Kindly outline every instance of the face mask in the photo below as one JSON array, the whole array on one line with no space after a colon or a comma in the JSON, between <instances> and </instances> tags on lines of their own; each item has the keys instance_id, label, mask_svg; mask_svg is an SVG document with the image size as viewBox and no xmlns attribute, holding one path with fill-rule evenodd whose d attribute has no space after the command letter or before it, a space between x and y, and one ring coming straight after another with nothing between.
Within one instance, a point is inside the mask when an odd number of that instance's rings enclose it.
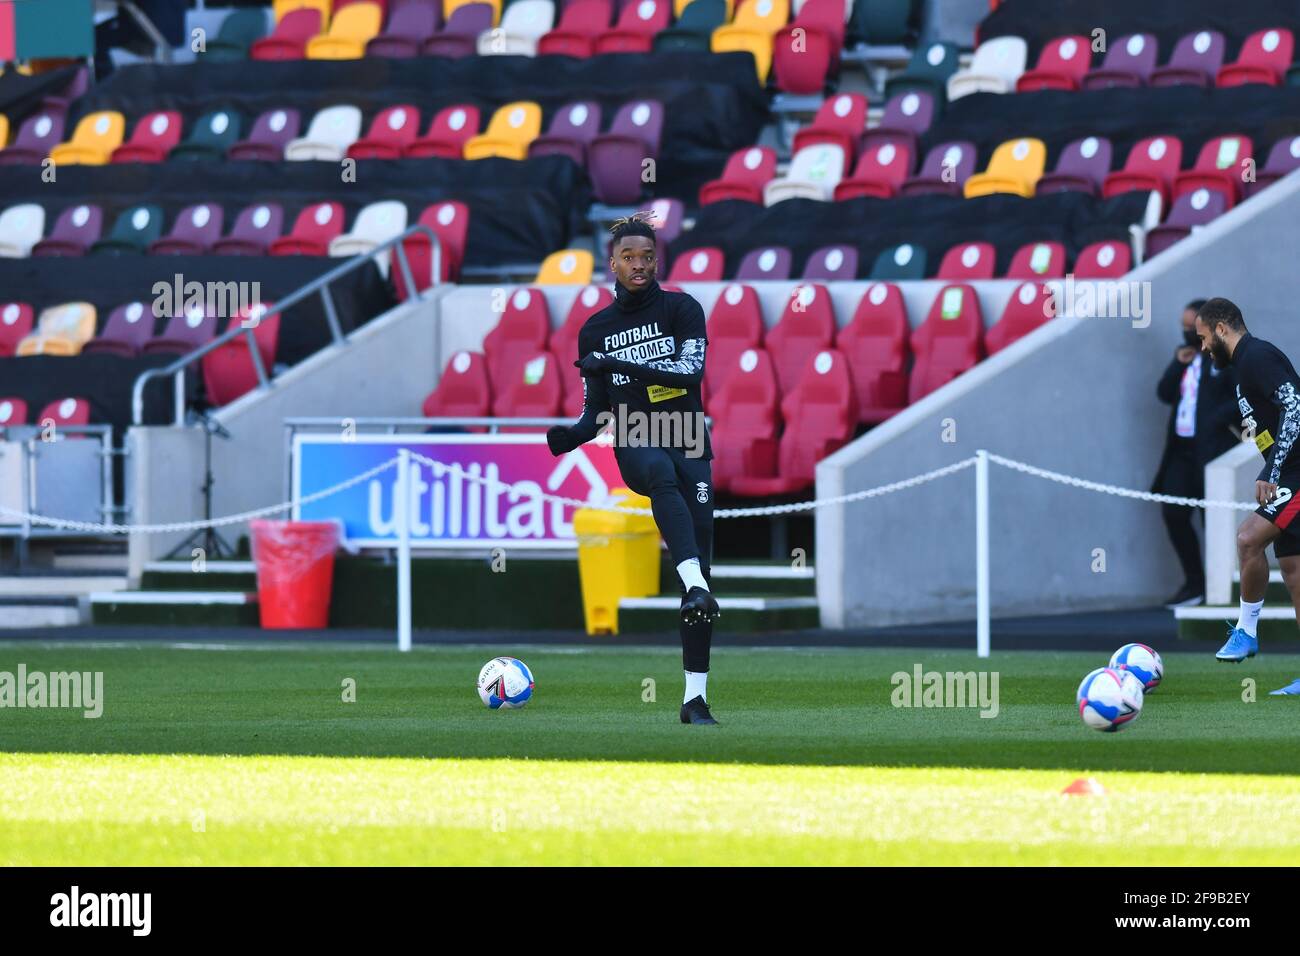
<instances>
[{"instance_id":1,"label":"face mask","mask_svg":"<svg viewBox=\"0 0 1300 956\"><path fill-rule=\"evenodd\" d=\"M1187 346L1193 347L1199 350L1201 345L1200 339L1195 330L1183 330L1184 341Z\"/></svg>"}]
</instances>

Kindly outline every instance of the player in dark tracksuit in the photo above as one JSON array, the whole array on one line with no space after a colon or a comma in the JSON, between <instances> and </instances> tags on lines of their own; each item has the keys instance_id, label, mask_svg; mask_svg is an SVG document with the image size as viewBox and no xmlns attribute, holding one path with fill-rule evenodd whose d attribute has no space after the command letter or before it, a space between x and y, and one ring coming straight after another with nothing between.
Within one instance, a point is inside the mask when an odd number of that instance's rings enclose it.
<instances>
[{"instance_id":1,"label":"player in dark tracksuit","mask_svg":"<svg viewBox=\"0 0 1300 956\"><path fill-rule=\"evenodd\" d=\"M1275 346L1249 334L1238 306L1221 297L1207 301L1197 313L1196 328L1203 347L1219 368L1232 367L1236 375L1238 404L1243 423L1243 437L1252 438L1266 460L1256 482L1256 499L1260 507L1245 518L1238 530L1241 616L1216 656L1221 661L1239 662L1258 653L1257 622L1265 597L1269 570L1265 549L1271 542L1300 621L1300 390L1300 378L1288 357ZM1300 695L1300 679L1273 694Z\"/></svg>"},{"instance_id":2,"label":"player in dark tracksuit","mask_svg":"<svg viewBox=\"0 0 1300 956\"><path fill-rule=\"evenodd\" d=\"M547 432L548 445L554 455L564 454L595 437L611 416L616 423L614 451L622 477L632 491L649 497L654 518L676 565L682 596L680 629L686 686L681 714L682 723L714 724L706 694L713 623L720 615L709 585L713 530L712 453L700 393L707 341L703 309L686 293L664 291L656 282L655 231L641 215L615 223L610 263L617 279L615 302L590 317L579 332L577 362L583 376L584 411L573 426L555 426Z\"/></svg>"}]
</instances>

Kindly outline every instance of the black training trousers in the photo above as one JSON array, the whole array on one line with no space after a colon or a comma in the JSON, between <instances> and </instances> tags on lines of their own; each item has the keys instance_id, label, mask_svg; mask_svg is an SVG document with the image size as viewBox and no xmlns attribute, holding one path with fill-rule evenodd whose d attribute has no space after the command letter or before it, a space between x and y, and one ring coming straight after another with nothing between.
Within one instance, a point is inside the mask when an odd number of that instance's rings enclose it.
<instances>
[{"instance_id":1,"label":"black training trousers","mask_svg":"<svg viewBox=\"0 0 1300 956\"><path fill-rule=\"evenodd\" d=\"M702 574L711 587L711 565L713 534L713 489L711 479L711 461L702 457L690 458L680 449L646 446L628 447L617 448L617 459L622 477L632 491L650 498L655 522L669 549L674 566L691 558L698 558ZM708 672L713 623L707 621L694 625L680 624L684 669L693 672ZM678 585L684 599L687 590L678 576Z\"/></svg>"}]
</instances>

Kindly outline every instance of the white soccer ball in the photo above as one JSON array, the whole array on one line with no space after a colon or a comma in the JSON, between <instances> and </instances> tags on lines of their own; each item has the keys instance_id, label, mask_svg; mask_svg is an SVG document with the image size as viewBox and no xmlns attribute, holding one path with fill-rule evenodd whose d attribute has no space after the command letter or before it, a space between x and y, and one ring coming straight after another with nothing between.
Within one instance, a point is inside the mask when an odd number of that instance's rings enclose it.
<instances>
[{"instance_id":1,"label":"white soccer ball","mask_svg":"<svg viewBox=\"0 0 1300 956\"><path fill-rule=\"evenodd\" d=\"M1130 671L1104 667L1090 672L1079 685L1076 696L1080 716L1087 727L1106 732L1115 732L1135 720L1141 713L1144 695L1141 681Z\"/></svg>"},{"instance_id":2,"label":"white soccer ball","mask_svg":"<svg viewBox=\"0 0 1300 956\"><path fill-rule=\"evenodd\" d=\"M533 693L534 681L532 673L522 661L512 657L496 657L481 668L477 684L478 693L485 706L491 709L518 709L526 705Z\"/></svg>"},{"instance_id":3,"label":"white soccer ball","mask_svg":"<svg viewBox=\"0 0 1300 956\"><path fill-rule=\"evenodd\" d=\"M1116 669L1127 670L1135 675L1143 685L1145 694L1154 691L1160 684L1163 678L1163 663L1160 654L1149 646L1138 643L1129 643L1118 649L1110 658L1109 667Z\"/></svg>"}]
</instances>

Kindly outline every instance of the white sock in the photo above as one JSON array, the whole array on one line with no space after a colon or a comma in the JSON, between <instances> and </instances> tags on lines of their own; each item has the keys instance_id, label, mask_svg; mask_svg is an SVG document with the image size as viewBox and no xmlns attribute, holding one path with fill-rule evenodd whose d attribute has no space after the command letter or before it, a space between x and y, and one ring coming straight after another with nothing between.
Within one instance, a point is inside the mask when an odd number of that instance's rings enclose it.
<instances>
[{"instance_id":1,"label":"white sock","mask_svg":"<svg viewBox=\"0 0 1300 956\"><path fill-rule=\"evenodd\" d=\"M707 700L706 692L707 672L698 673L696 672L684 671L685 677L685 687L684 704L698 696Z\"/></svg>"},{"instance_id":2,"label":"white sock","mask_svg":"<svg viewBox=\"0 0 1300 956\"><path fill-rule=\"evenodd\" d=\"M677 565L677 571L688 592L693 587L699 587L705 590L709 590L708 585L702 575L698 558L690 558Z\"/></svg>"},{"instance_id":3,"label":"white sock","mask_svg":"<svg viewBox=\"0 0 1300 956\"><path fill-rule=\"evenodd\" d=\"M1257 624L1264 601L1252 602L1240 600L1240 616L1236 626L1244 631L1252 637L1257 637Z\"/></svg>"}]
</instances>

